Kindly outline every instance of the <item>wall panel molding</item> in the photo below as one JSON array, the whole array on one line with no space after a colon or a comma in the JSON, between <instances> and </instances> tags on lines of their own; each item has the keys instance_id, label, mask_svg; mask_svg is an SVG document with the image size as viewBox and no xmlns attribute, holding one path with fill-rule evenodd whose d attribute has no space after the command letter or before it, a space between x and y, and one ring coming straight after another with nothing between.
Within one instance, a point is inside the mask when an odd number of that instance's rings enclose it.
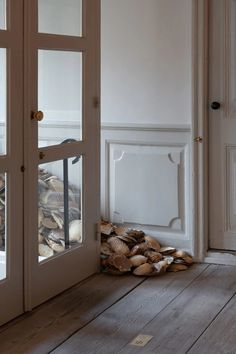
<instances>
[{"instance_id":1,"label":"wall panel molding","mask_svg":"<svg viewBox=\"0 0 236 354\"><path fill-rule=\"evenodd\" d=\"M155 129L129 124L131 125L116 125L102 126L101 151L101 178L102 184L101 189L102 217L117 223L124 223L130 227L142 228L147 233L157 238L164 244L173 244L177 247L181 247L191 250L192 244L192 205L190 164L191 148L191 129L187 126L182 127L172 126L155 126Z\"/></svg>"}]
</instances>

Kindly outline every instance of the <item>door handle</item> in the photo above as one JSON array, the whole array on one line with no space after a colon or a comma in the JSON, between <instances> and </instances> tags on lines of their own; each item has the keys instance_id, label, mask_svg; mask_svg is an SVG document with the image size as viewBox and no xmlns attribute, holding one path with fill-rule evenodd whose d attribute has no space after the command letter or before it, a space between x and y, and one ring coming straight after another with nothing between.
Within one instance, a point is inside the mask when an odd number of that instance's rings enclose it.
<instances>
[{"instance_id":1,"label":"door handle","mask_svg":"<svg viewBox=\"0 0 236 354\"><path fill-rule=\"evenodd\" d=\"M32 112L31 117L32 120L42 121L44 117L44 113L41 111L35 111L37 112Z\"/></svg>"},{"instance_id":2,"label":"door handle","mask_svg":"<svg viewBox=\"0 0 236 354\"><path fill-rule=\"evenodd\" d=\"M214 100L211 104L211 108L212 110L216 110L220 109L221 105L219 102L215 101Z\"/></svg>"}]
</instances>

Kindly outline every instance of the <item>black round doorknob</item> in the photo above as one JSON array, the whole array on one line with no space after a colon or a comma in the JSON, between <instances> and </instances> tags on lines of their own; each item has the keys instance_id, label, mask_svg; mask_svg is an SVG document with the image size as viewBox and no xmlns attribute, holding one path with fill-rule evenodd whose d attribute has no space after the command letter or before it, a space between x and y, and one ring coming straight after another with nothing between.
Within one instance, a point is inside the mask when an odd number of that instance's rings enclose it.
<instances>
[{"instance_id":1,"label":"black round doorknob","mask_svg":"<svg viewBox=\"0 0 236 354\"><path fill-rule=\"evenodd\" d=\"M215 101L211 103L211 109L216 110L220 109L221 105L219 102Z\"/></svg>"}]
</instances>

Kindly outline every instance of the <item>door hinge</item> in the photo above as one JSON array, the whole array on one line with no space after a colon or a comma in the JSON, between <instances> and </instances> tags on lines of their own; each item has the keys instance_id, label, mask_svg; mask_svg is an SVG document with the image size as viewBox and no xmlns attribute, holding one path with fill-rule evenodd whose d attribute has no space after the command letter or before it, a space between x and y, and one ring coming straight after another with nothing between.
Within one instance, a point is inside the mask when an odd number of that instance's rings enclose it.
<instances>
[{"instance_id":1,"label":"door hinge","mask_svg":"<svg viewBox=\"0 0 236 354\"><path fill-rule=\"evenodd\" d=\"M95 224L95 239L96 241L100 241L101 235L101 229L100 222L99 222Z\"/></svg>"},{"instance_id":2,"label":"door hinge","mask_svg":"<svg viewBox=\"0 0 236 354\"><path fill-rule=\"evenodd\" d=\"M100 101L99 97L94 97L93 100L93 106L96 110L97 109L100 107Z\"/></svg>"},{"instance_id":3,"label":"door hinge","mask_svg":"<svg viewBox=\"0 0 236 354\"><path fill-rule=\"evenodd\" d=\"M21 172L25 172L25 166L23 164L20 168Z\"/></svg>"}]
</instances>

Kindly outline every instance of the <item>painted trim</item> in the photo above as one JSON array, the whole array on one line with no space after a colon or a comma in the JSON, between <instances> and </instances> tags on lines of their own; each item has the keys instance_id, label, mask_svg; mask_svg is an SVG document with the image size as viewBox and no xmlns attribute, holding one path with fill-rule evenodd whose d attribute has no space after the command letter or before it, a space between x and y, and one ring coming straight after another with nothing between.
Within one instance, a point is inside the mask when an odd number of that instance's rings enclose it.
<instances>
[{"instance_id":1,"label":"painted trim","mask_svg":"<svg viewBox=\"0 0 236 354\"><path fill-rule=\"evenodd\" d=\"M232 265L236 266L236 253L234 252L215 250L209 250L209 198L208 194L209 162L209 137L208 126L209 122L208 111L208 57L209 11L209 0L194 0L194 9L193 13L194 19L194 28L193 69L194 80L193 105L193 137L198 136L203 136L203 144L194 145L193 149L194 173L194 197L195 201L194 205L195 211L194 225L195 231L195 243L194 247L195 260L207 263L212 263L226 265Z\"/></svg>"},{"instance_id":2,"label":"painted trim","mask_svg":"<svg viewBox=\"0 0 236 354\"><path fill-rule=\"evenodd\" d=\"M195 234L193 247L195 258L200 261L205 260L206 253L208 249L208 235L209 233L208 226L208 154L208 96L208 16L209 0L193 0L194 4L193 9L193 138L199 136L203 136L203 143L194 144L193 149L193 172L194 178L193 182L194 190L194 226Z\"/></svg>"},{"instance_id":3,"label":"painted trim","mask_svg":"<svg viewBox=\"0 0 236 354\"><path fill-rule=\"evenodd\" d=\"M101 124L101 130L121 130L144 131L149 131L172 132L191 132L191 126L190 124L182 125L170 125L150 124L128 123L112 123L104 122L102 123ZM75 121L60 121L59 123L51 120L47 120L42 124L39 123L39 127L45 129L49 128L54 129L60 128L65 129L71 129L75 130L81 127L79 123L75 123Z\"/></svg>"},{"instance_id":4,"label":"painted trim","mask_svg":"<svg viewBox=\"0 0 236 354\"><path fill-rule=\"evenodd\" d=\"M159 232L162 237L173 237L175 234L180 239L189 241L189 220L190 216L186 218L185 212L187 209L187 207L190 203L190 198L189 193L187 193L190 182L185 182L188 180L189 162L189 144L185 142L177 143L160 143L158 142L154 143L130 139L131 140L124 140L120 139L116 140L110 139L104 140L105 148L105 162L107 177L106 175L106 180L110 182L106 183L105 192L106 218L110 219L111 210L110 195L110 185L111 181L109 172L111 167L110 162L110 153L112 145L131 146L135 147L136 146L150 147L161 148L175 148L182 149L178 152L183 155L184 162L183 167L184 165L185 172L183 176L183 181L184 198L179 202L183 203L182 210L180 206L179 207L183 213L177 217L181 220L181 225L180 229L172 229L171 226L173 220L171 220L169 226L165 226L145 224L141 225L149 232ZM130 227L138 224L126 222L126 225ZM178 179L178 183L181 183L180 179ZM180 190L180 184L179 186L178 193Z\"/></svg>"},{"instance_id":5,"label":"painted trim","mask_svg":"<svg viewBox=\"0 0 236 354\"><path fill-rule=\"evenodd\" d=\"M143 131L164 132L171 132L175 133L182 132L191 132L191 126L190 124L182 125L170 125L150 124L129 123L107 123L105 122L101 124L101 129L104 130L122 130Z\"/></svg>"},{"instance_id":6,"label":"painted trim","mask_svg":"<svg viewBox=\"0 0 236 354\"><path fill-rule=\"evenodd\" d=\"M168 124L169 125L157 124L150 124L128 123L112 123L104 122L100 124L102 130L121 130L144 131L149 131L172 132L176 133L181 132L191 132L191 124L172 125ZM59 128L64 129L70 129L75 130L81 127L81 125L79 122L77 123L73 120L60 120L60 122L57 122L50 119L38 124L40 128L45 129L55 129ZM0 128L5 126L5 122L0 121Z\"/></svg>"},{"instance_id":7,"label":"painted trim","mask_svg":"<svg viewBox=\"0 0 236 354\"><path fill-rule=\"evenodd\" d=\"M165 127L156 125L155 129L145 129L145 126L129 124L124 126L125 130L120 128L120 126L109 125L109 129L102 129L101 141L102 173L102 181L104 181L102 188L102 214L104 218L109 218L109 191L110 185L108 160L109 162L109 146L111 143L120 144L144 146L174 147L181 147L185 150L184 155L185 161L184 176L184 180L187 184L184 205L185 203L184 214L184 229L179 231L164 227L159 227L156 225L144 227L146 233L158 238L159 241L164 244L172 244L176 247L183 248L192 253L192 236L193 232L192 227L192 220L194 216L193 212L192 201L193 196L192 191L192 168L191 157L192 155L191 132L190 126L180 127L176 131L176 126L166 126L165 131L161 130ZM140 225L126 223L128 227L140 227ZM136 131L133 127L139 128Z\"/></svg>"}]
</instances>

